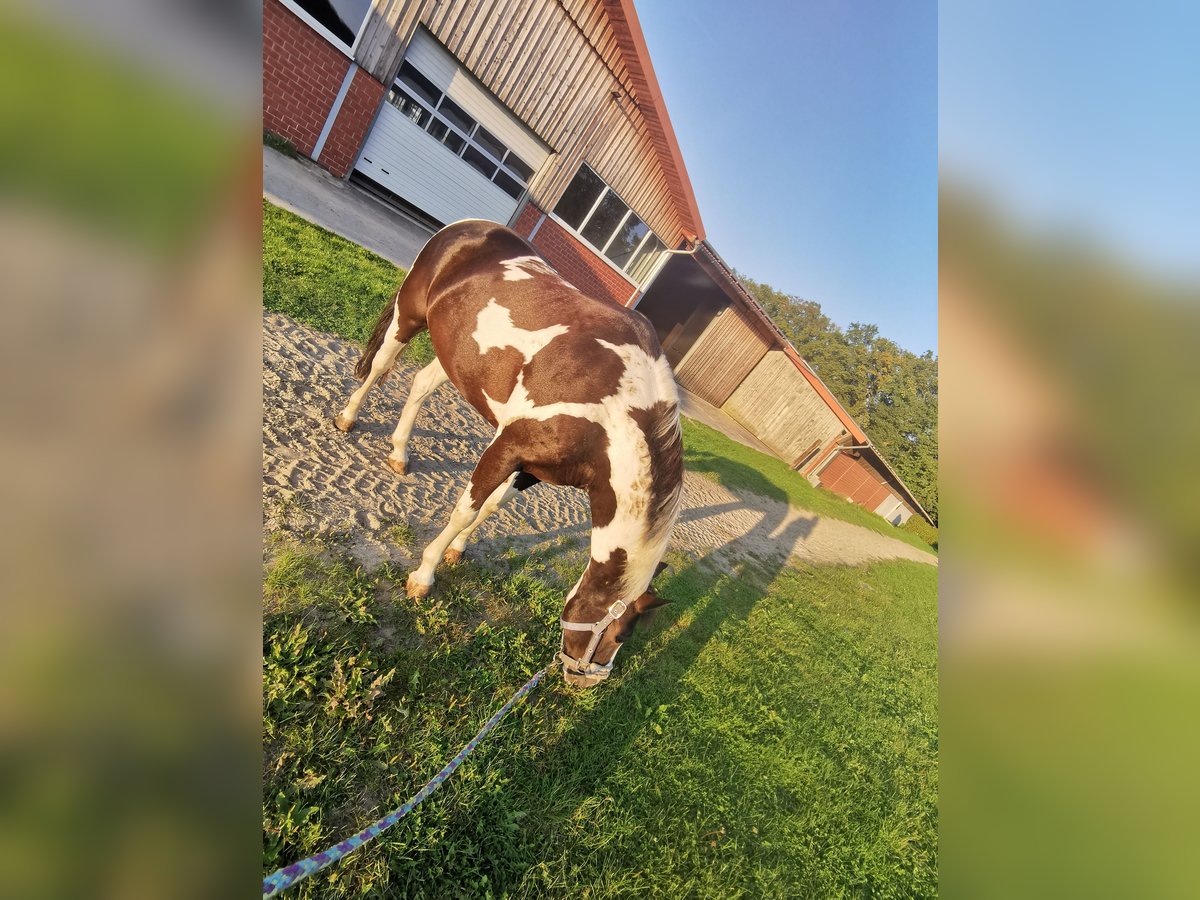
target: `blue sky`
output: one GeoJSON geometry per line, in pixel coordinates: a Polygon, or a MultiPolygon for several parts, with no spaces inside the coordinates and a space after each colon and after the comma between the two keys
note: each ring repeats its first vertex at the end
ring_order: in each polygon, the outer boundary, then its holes
{"type": "Polygon", "coordinates": [[[1163,276],[1200,277],[1200,106],[1200,5],[1190,0],[1128,4],[1018,0],[973,0],[941,5],[940,149],[945,172],[971,185],[1026,228],[1079,235],[1163,276]]]}
{"type": "Polygon", "coordinates": [[[937,9],[930,0],[862,4],[824,0],[736,3],[708,0],[641,0],[637,10],[711,243],[742,274],[818,303],[843,329],[853,321],[877,323],[882,334],[918,354],[937,347],[937,9]]]}

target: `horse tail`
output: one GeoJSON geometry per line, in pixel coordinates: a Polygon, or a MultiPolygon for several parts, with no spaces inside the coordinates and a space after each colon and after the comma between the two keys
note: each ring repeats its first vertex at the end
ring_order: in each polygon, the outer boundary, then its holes
{"type": "Polygon", "coordinates": [[[359,381],[364,381],[371,372],[372,364],[386,337],[388,331],[395,321],[395,313],[400,291],[397,291],[381,313],[360,358],[355,367],[355,375],[359,381]]]}

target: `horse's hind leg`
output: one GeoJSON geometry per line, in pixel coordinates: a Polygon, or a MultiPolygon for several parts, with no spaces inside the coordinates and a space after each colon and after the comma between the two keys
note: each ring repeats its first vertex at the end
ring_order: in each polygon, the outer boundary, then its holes
{"type": "Polygon", "coordinates": [[[351,395],[345,407],[334,419],[335,426],[341,431],[348,432],[354,427],[362,404],[368,392],[380,378],[390,370],[407,342],[399,336],[399,309],[397,298],[393,297],[392,305],[381,316],[371,340],[358,364],[356,372],[363,382],[351,395]]]}
{"type": "Polygon", "coordinates": [[[540,482],[532,476],[518,471],[492,493],[477,515],[474,521],[453,540],[443,556],[444,562],[452,564],[461,560],[467,544],[481,524],[491,515],[514,498],[521,492],[540,482]]]}
{"type": "Polygon", "coordinates": [[[387,460],[388,466],[401,475],[406,473],[408,460],[407,445],[418,413],[422,405],[435,390],[448,379],[446,374],[439,360],[435,359],[415,376],[398,424],[392,436],[393,449],[387,460]]]}
{"type": "Polygon", "coordinates": [[[497,495],[501,497],[518,474],[519,462],[515,459],[513,442],[506,439],[501,431],[482,455],[470,480],[452,513],[448,525],[424,550],[420,566],[407,579],[407,593],[410,598],[420,598],[428,595],[433,584],[435,568],[443,559],[448,547],[463,531],[473,526],[485,506],[497,495]]]}

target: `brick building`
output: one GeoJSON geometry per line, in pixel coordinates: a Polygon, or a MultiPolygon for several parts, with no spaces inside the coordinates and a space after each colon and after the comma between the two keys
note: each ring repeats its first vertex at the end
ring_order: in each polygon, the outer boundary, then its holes
{"type": "Polygon", "coordinates": [[[285,138],[333,174],[351,179],[435,225],[473,217],[506,223],[531,241],[554,266],[580,288],[643,312],[654,324],[681,385],[742,423],[795,469],[897,523],[924,510],[705,240],[703,224],[631,0],[264,0],[263,127],[285,138]]]}

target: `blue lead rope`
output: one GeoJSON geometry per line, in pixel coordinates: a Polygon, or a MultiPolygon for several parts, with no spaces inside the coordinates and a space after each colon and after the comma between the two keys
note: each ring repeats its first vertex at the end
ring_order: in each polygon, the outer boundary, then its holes
{"type": "Polygon", "coordinates": [[[364,829],[330,848],[272,873],[263,880],[263,898],[270,897],[330,865],[377,837],[409,813],[449,778],[481,741],[499,722],[516,702],[528,694],[544,677],[549,667],[539,671],[509,699],[507,703],[494,714],[474,737],[415,795],[403,805],[364,829]]]}

